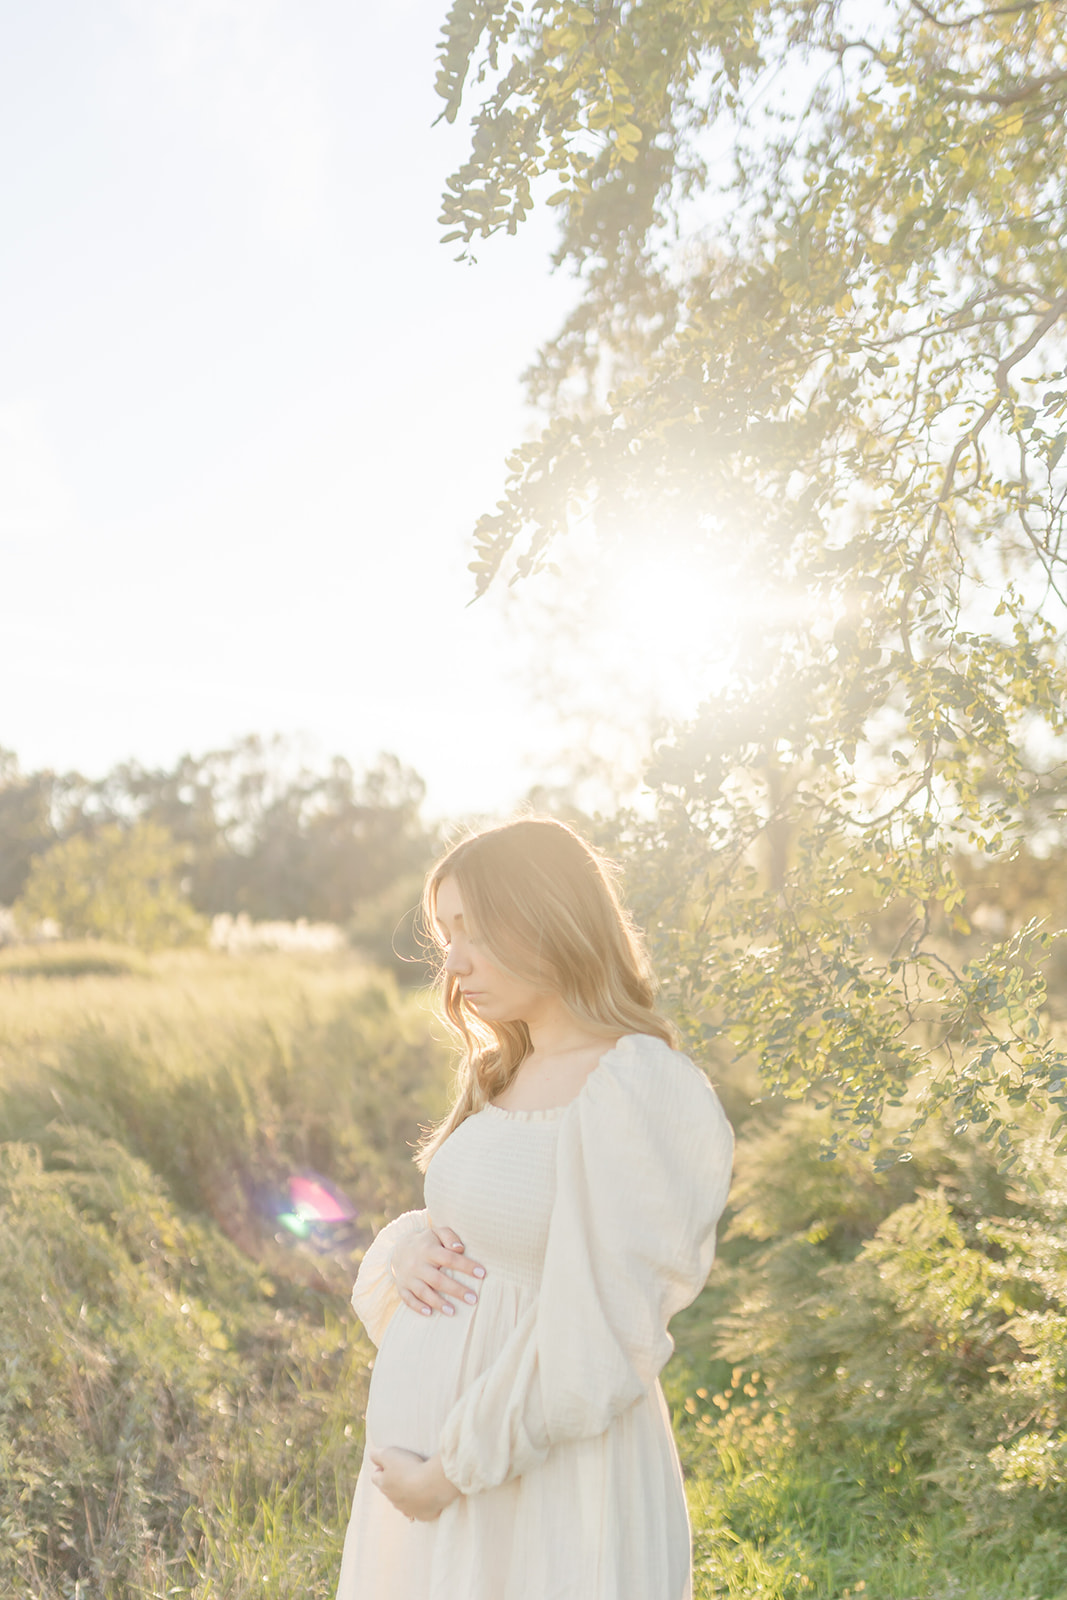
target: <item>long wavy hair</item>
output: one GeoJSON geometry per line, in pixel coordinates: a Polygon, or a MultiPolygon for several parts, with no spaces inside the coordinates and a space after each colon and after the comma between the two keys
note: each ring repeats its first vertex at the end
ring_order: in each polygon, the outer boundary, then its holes
{"type": "Polygon", "coordinates": [[[438,888],[447,877],[455,880],[462,900],[466,930],[499,968],[521,981],[558,993],[577,1022],[609,1038],[641,1032],[675,1044],[672,1026],[655,1008],[653,975],[639,935],[615,888],[619,869],[568,826],[553,819],[525,818],[470,836],[448,852],[428,873],[421,908],[422,937],[438,954],[441,1010],[460,1050],[451,1109],[423,1138],[416,1159],[423,1170],[435,1151],[465,1119],[502,1094],[533,1047],[524,1021],[493,1023],[481,1019],[464,1001],[457,979],[444,968],[445,941],[436,916],[438,888]]]}

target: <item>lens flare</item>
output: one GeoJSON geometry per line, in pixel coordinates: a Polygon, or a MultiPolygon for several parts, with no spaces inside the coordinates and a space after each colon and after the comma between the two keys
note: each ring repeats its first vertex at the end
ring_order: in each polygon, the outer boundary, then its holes
{"type": "Polygon", "coordinates": [[[293,1238],[324,1250],[329,1249],[344,1241],[351,1233],[357,1214],[356,1207],[339,1187],[320,1174],[305,1171],[289,1177],[282,1189],[272,1189],[261,1193],[259,1208],[269,1219],[293,1238]]]}

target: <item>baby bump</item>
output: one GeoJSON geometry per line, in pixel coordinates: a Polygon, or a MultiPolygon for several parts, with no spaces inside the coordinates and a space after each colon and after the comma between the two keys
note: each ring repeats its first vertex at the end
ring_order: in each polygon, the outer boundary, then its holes
{"type": "Polygon", "coordinates": [[[427,1317],[402,1305],[391,1319],[375,1359],[368,1396],[366,1419],[367,1437],[378,1446],[397,1445],[428,1457],[436,1452],[442,1425],[459,1392],[465,1352],[472,1325],[472,1308],[460,1305],[451,1317],[439,1312],[427,1317]]]}
{"type": "Polygon", "coordinates": [[[427,1318],[402,1304],[388,1325],[372,1369],[366,1416],[367,1438],[377,1446],[397,1445],[427,1457],[437,1452],[442,1424],[458,1397],[499,1356],[531,1300],[529,1292],[521,1285],[496,1272],[482,1284],[476,1307],[459,1302],[452,1316],[437,1311],[427,1318]]]}

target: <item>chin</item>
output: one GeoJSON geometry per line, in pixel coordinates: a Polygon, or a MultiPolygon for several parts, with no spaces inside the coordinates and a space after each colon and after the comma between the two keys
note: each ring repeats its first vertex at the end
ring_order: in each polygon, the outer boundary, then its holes
{"type": "Polygon", "coordinates": [[[516,1020],[503,1009],[494,1005],[490,1000],[485,1002],[467,1002],[468,1007],[479,1020],[489,1023],[508,1023],[516,1020]]]}

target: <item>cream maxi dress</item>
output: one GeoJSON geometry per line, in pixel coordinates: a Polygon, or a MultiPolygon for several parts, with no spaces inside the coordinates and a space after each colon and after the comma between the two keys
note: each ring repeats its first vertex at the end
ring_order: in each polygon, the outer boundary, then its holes
{"type": "Polygon", "coordinates": [[[690,1532],[678,1459],[658,1376],[672,1348],[667,1321],[700,1293],[714,1256],[715,1226],[728,1194],[733,1141],[730,1127],[709,1083],[687,1058],[651,1036],[629,1034],[603,1056],[574,1101],[558,1109],[522,1112],[489,1106],[465,1120],[436,1152],[425,1175],[426,1210],[406,1213],[383,1229],[365,1254],[353,1293],[354,1307],[378,1347],[365,1417],[368,1446],[402,1446],[427,1458],[440,1451],[446,1476],[464,1492],[432,1523],[410,1522],[373,1485],[367,1460],[357,1481],[337,1600],[687,1600],[691,1593],[690,1532]],[[487,1268],[476,1308],[459,1302],[454,1316],[417,1314],[400,1302],[388,1266],[396,1241],[429,1223],[455,1229],[469,1256],[487,1268]]]}

